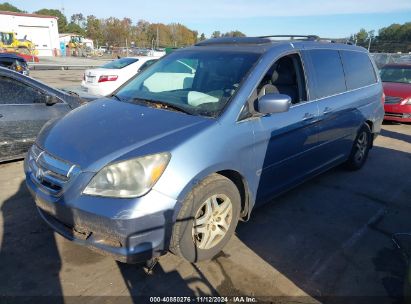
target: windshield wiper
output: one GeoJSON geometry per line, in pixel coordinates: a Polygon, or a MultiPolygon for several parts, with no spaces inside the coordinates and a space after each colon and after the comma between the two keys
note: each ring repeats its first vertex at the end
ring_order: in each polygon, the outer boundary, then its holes
{"type": "Polygon", "coordinates": [[[123,101],[118,95],[114,94],[109,97],[113,97],[120,101],[123,101]]]}
{"type": "Polygon", "coordinates": [[[195,115],[194,112],[190,111],[185,108],[182,107],[175,104],[169,103],[163,101],[159,101],[155,100],[138,98],[135,98],[131,100],[134,102],[139,102],[147,104],[154,104],[156,108],[165,109],[169,109],[191,115],[195,115]]]}

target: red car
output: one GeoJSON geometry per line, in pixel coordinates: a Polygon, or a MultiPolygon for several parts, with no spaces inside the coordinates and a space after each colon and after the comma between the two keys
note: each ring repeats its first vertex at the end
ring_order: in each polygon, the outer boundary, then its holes
{"type": "Polygon", "coordinates": [[[411,122],[411,64],[390,64],[382,67],[380,73],[385,95],[385,114],[384,118],[385,120],[401,122],[411,122]]]}
{"type": "Polygon", "coordinates": [[[38,63],[39,62],[39,58],[37,56],[23,53],[15,52],[7,51],[9,52],[0,52],[0,53],[5,54],[11,54],[19,56],[23,58],[28,62],[34,62],[38,63]]]}

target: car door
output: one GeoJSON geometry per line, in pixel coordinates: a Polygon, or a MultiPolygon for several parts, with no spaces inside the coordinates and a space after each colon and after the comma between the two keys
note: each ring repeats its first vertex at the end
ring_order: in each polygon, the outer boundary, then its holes
{"type": "Polygon", "coordinates": [[[57,100],[57,103],[53,105],[46,105],[45,101],[47,93],[12,77],[0,76],[0,160],[12,159],[23,156],[35,140],[38,133],[44,124],[51,119],[61,116],[69,111],[69,106],[61,100],[57,100]]]}
{"type": "MultiPolygon", "coordinates": [[[[316,159],[314,157],[314,151],[318,144],[318,128],[317,124],[319,112],[317,104],[308,100],[307,96],[305,83],[307,83],[300,56],[294,54],[293,61],[298,60],[300,65],[300,76],[302,79],[298,85],[299,92],[304,91],[299,100],[293,100],[293,103],[287,112],[268,115],[261,117],[254,122],[255,141],[256,141],[255,151],[260,178],[257,194],[257,202],[262,202],[266,201],[273,196],[291,187],[301,181],[317,167],[316,159]]],[[[280,93],[287,94],[287,90],[283,90],[280,85],[276,85],[280,93]]]]}
{"type": "Polygon", "coordinates": [[[319,109],[319,134],[318,139],[320,148],[318,152],[318,156],[322,161],[322,166],[327,166],[344,159],[351,148],[353,139],[357,130],[361,116],[356,107],[355,100],[347,92],[344,71],[339,50],[316,49],[307,51],[310,61],[310,66],[314,79],[315,84],[312,93],[317,102],[319,109]]]}

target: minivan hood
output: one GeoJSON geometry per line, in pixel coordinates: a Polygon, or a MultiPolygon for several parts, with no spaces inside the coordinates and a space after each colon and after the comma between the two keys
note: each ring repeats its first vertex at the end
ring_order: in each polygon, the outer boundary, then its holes
{"type": "MultiPolygon", "coordinates": [[[[104,98],[80,107],[58,120],[48,123],[42,130],[36,141],[39,146],[54,156],[78,165],[85,171],[95,171],[107,164],[136,149],[168,136],[173,136],[173,143],[177,144],[184,139],[175,136],[178,132],[201,125],[205,127],[214,121],[205,117],[188,115],[183,113],[147,107],[106,98],[104,98]]],[[[157,152],[166,152],[163,147],[159,147],[157,152]]]]}

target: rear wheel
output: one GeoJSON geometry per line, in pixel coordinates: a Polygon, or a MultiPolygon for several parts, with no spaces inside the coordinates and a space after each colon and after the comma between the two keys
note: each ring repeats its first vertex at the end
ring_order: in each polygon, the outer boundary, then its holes
{"type": "Polygon", "coordinates": [[[362,168],[365,163],[367,159],[368,155],[372,142],[372,134],[370,129],[368,125],[364,124],[359,131],[353,145],[351,153],[346,163],[347,168],[351,170],[357,170],[362,168]]]}
{"type": "Polygon", "coordinates": [[[233,235],[239,219],[241,198],[237,188],[230,180],[223,176],[217,174],[213,174],[205,179],[192,190],[185,200],[177,218],[175,226],[174,224],[170,250],[174,253],[182,257],[191,262],[211,259],[222,250],[233,235]]]}

